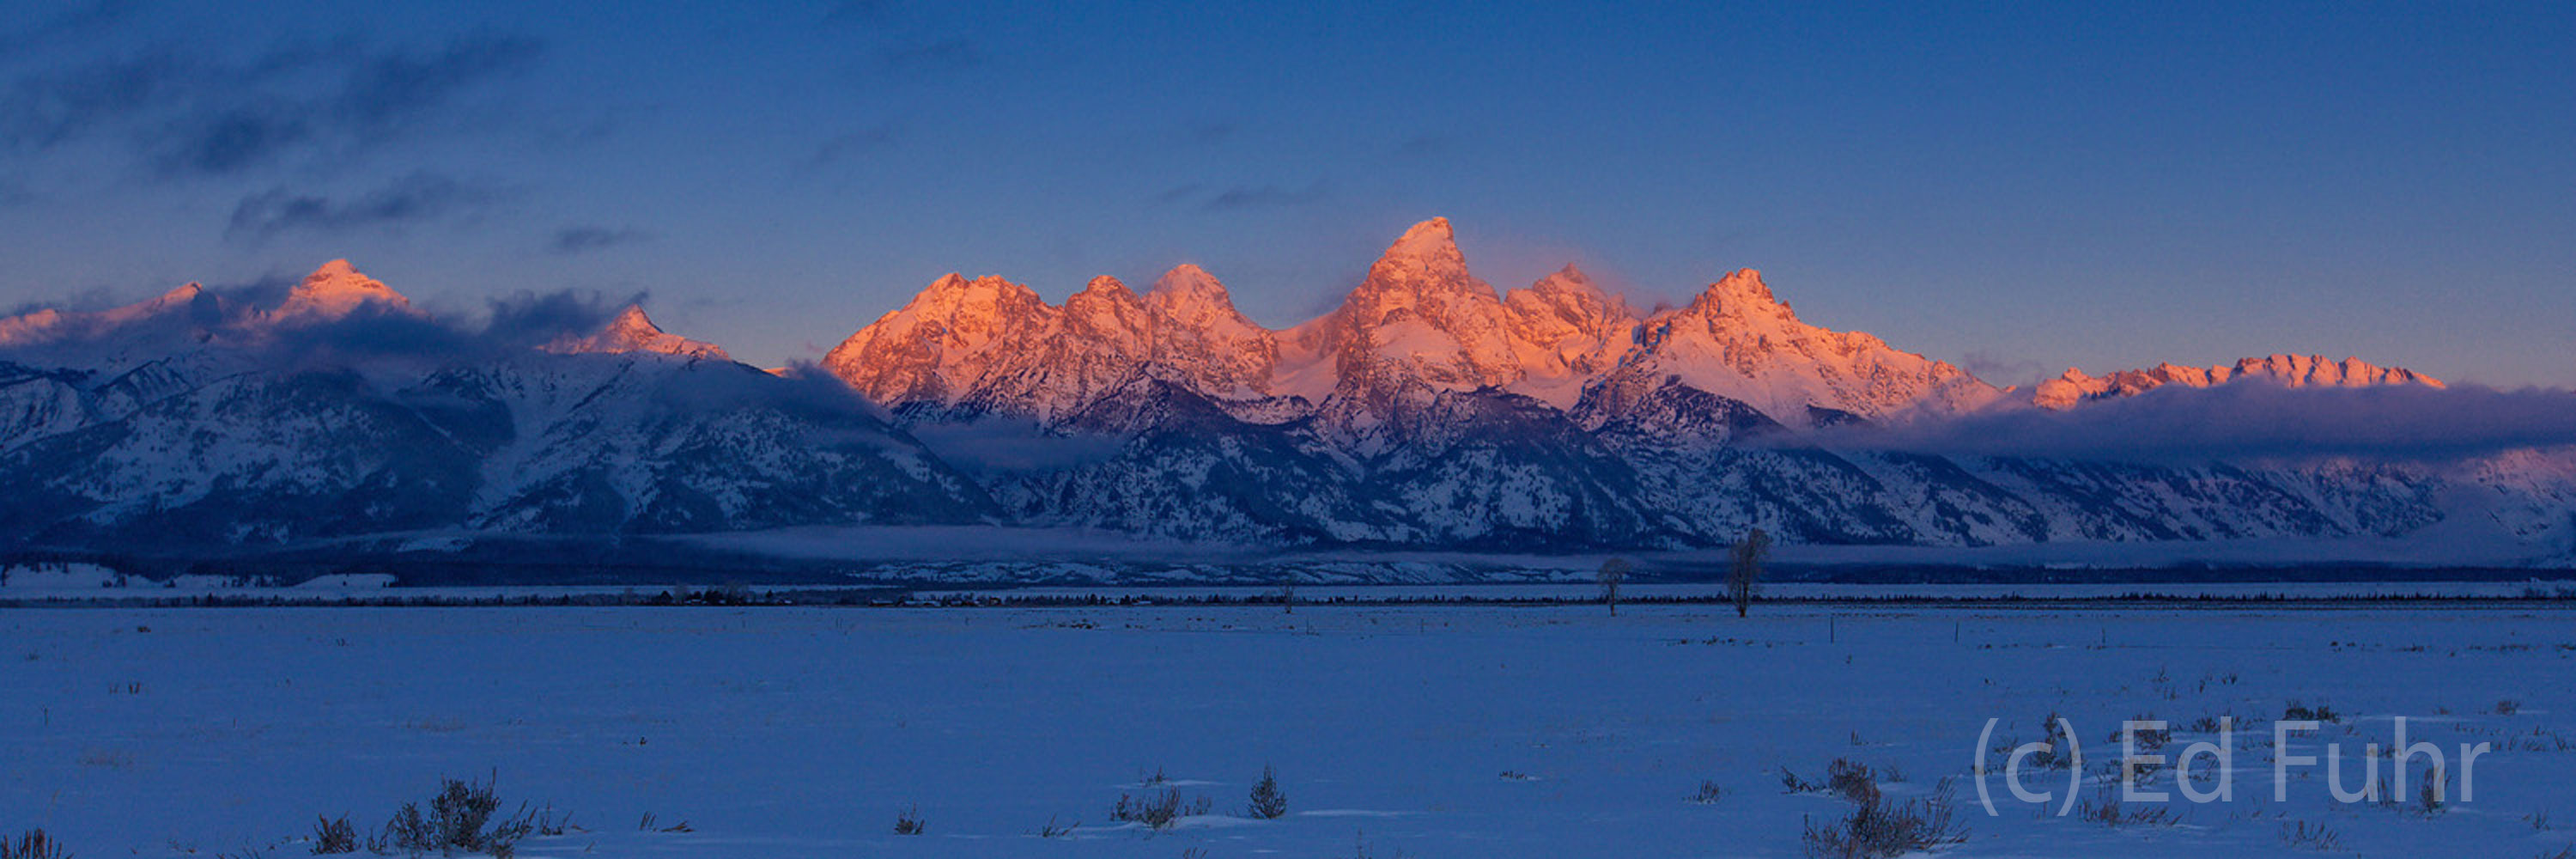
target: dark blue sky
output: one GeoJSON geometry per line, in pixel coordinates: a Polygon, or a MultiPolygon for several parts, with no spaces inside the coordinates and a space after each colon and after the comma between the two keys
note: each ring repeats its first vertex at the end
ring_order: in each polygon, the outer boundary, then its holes
{"type": "Polygon", "coordinates": [[[20,2],[0,22],[0,304],[128,301],[192,279],[220,285],[297,274],[340,256],[425,302],[465,310],[517,289],[645,293],[658,320],[761,364],[812,357],[945,271],[1004,274],[1058,300],[1098,273],[1142,284],[1178,261],[1206,265],[1258,321],[1285,326],[1328,307],[1406,224],[1446,214],[1478,272],[1505,289],[1576,260],[1644,304],[1685,298],[1729,268],[1756,267],[1810,322],[1870,332],[2009,384],[2077,364],[2092,371],[2280,352],[2347,354],[2492,385],[2576,384],[2576,4],[2231,4],[2102,11],[2065,4],[1887,9],[1814,5],[1198,4],[775,3],[693,4],[20,2]]]}

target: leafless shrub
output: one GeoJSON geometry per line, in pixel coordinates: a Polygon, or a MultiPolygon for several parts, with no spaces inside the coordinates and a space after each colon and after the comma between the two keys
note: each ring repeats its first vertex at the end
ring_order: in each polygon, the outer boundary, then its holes
{"type": "Polygon", "coordinates": [[[1050,839],[1068,837],[1080,824],[1078,820],[1070,824],[1059,824],[1056,818],[1050,817],[1049,821],[1043,826],[1038,834],[1042,838],[1050,839]]]}
{"type": "Polygon", "coordinates": [[[1199,796],[1185,805],[1180,790],[1168,789],[1156,794],[1149,791],[1142,799],[1122,793],[1114,806],[1110,816],[1113,821],[1140,823],[1157,830],[1167,829],[1182,816],[1195,816],[1208,814],[1212,804],[1206,796],[1199,796]]]}
{"type": "Polygon", "coordinates": [[[1822,826],[1808,819],[1802,839],[1805,855],[1813,859],[1886,859],[1966,841],[1965,828],[1956,822],[1950,782],[1946,778],[1934,796],[1891,805],[1879,797],[1858,805],[1850,815],[1838,823],[1822,826]]]}
{"type": "Polygon", "coordinates": [[[2440,813],[2446,805],[2446,774],[2444,768],[2437,765],[2425,772],[2418,789],[2418,810],[2427,815],[2440,813]]]}
{"type": "Polygon", "coordinates": [[[2280,837],[2284,844],[2291,847],[2325,851],[2334,851],[2340,849],[2340,838],[2334,831],[2322,824],[2300,821],[2283,825],[2280,837]]]}
{"type": "Polygon", "coordinates": [[[2179,817],[2169,808],[2163,805],[2147,804],[2129,806],[2118,801],[2112,789],[2106,787],[2094,795],[2083,800],[2076,809],[2076,816],[2080,819],[2106,826],[2115,827],[2134,825],[2172,826],[2179,822],[2179,817]]]}
{"type": "Polygon", "coordinates": [[[316,855],[345,854],[356,852],[359,848],[358,836],[355,828],[346,815],[337,818],[317,817],[311,852],[316,855]]]}
{"type": "Polygon", "coordinates": [[[2043,720],[2041,726],[2045,734],[2046,747],[2031,754],[2028,759],[2032,765],[2048,769],[2070,769],[2080,764],[2079,748],[2067,731],[2066,724],[2057,712],[2051,712],[2043,720]]]}
{"type": "Polygon", "coordinates": [[[663,827],[655,814],[649,812],[644,814],[639,821],[638,831],[670,833],[690,833],[695,831],[688,821],[684,820],[678,823],[663,827]]]}
{"type": "Polygon", "coordinates": [[[1829,764],[1825,786],[1828,792],[1857,804],[1868,805],[1877,803],[1881,796],[1875,774],[1869,766],[1845,759],[1837,759],[1829,764]]]}
{"type": "MultiPolygon", "coordinates": [[[[2120,742],[2125,738],[2131,740],[2139,751],[2151,753],[2161,749],[2170,742],[2172,733],[2170,727],[2153,729],[2141,727],[2131,731],[2125,725],[2122,731],[2113,735],[2110,741],[2116,743],[2120,742]]],[[[2134,717],[2131,722],[2142,723],[2154,721],[2152,715],[2134,717]]]]}
{"type": "Polygon", "coordinates": [[[533,832],[534,822],[524,809],[517,816],[495,819],[500,803],[493,783],[443,779],[441,792],[432,797],[426,814],[417,803],[405,803],[385,826],[383,836],[394,850],[416,853],[479,853],[507,859],[515,853],[516,843],[533,832]]]}
{"type": "Polygon", "coordinates": [[[919,812],[917,806],[908,808],[900,812],[894,826],[894,833],[907,836],[920,835],[926,833],[926,822],[919,812]]]}
{"type": "Polygon", "coordinates": [[[1691,801],[1696,804],[1707,805],[1713,805],[1718,803],[1723,799],[1725,792],[1724,788],[1714,781],[1703,780],[1700,784],[1697,791],[1691,801]]]}

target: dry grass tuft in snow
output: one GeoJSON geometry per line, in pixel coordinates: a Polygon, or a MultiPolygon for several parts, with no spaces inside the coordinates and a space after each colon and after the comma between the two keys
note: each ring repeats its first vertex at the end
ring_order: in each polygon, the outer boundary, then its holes
{"type": "Polygon", "coordinates": [[[14,841],[0,834],[0,859],[66,859],[67,853],[40,828],[26,832],[14,841]]]}

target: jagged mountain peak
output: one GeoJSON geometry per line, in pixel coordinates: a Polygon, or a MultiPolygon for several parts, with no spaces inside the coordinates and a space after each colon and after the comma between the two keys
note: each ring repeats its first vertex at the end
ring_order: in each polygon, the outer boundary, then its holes
{"type": "Polygon", "coordinates": [[[2268,356],[2243,358],[2230,365],[2194,367],[2162,362],[2151,368],[2116,371],[2096,378],[2075,367],[2035,387],[2030,402],[2043,408],[2063,410],[2088,402],[2136,395],[2163,386],[2207,387],[2253,378],[2290,387],[2363,387],[2381,385],[2419,384],[2437,388],[2447,387],[2440,380],[2402,368],[2377,366],[2353,356],[2336,362],[2321,355],[2272,354],[2268,356]]]}
{"type": "Polygon", "coordinates": [[[937,303],[969,303],[977,301],[1013,298],[1024,295],[1034,298],[1037,294],[1031,288],[998,275],[990,275],[968,278],[957,272],[951,272],[940,277],[920,292],[914,300],[915,305],[927,300],[937,303]]]}
{"type": "Polygon", "coordinates": [[[1090,280],[1085,288],[1069,297],[1062,309],[1066,330],[1074,335],[1113,344],[1119,352],[1149,351],[1153,328],[1148,307],[1138,295],[1117,278],[1101,275],[1090,280]]]}
{"type": "Polygon", "coordinates": [[[1229,311],[1233,309],[1230,292],[1215,276],[1193,263],[1181,263],[1158,277],[1148,290],[1147,299],[1163,307],[1186,307],[1204,305],[1221,305],[1229,311]]]}
{"type": "Polygon", "coordinates": [[[1148,290],[1144,300],[1159,314],[1188,327],[1203,327],[1213,324],[1223,324],[1232,327],[1258,327],[1241,315],[1232,301],[1230,292],[1219,279],[1194,264],[1183,263],[1164,273],[1148,290]]]}
{"type": "Polygon", "coordinates": [[[1369,412],[1382,414],[1399,402],[1422,401],[1434,391],[1508,385],[1524,375],[1507,311],[1495,289],[1470,273],[1444,217],[1416,224],[1388,248],[1333,314],[1302,327],[1293,336],[1315,355],[1332,361],[1333,390],[1367,403],[1369,412]]]}
{"type": "Polygon", "coordinates": [[[1584,386],[1614,367],[1635,342],[1634,331],[1640,319],[1621,297],[1606,292],[1575,266],[1570,264],[1529,286],[1506,293],[1503,300],[1511,320],[1511,331],[1519,349],[1524,374],[1512,390],[1568,410],[1579,400],[1584,386]]]}
{"type": "Polygon", "coordinates": [[[1598,332],[1613,327],[1623,330],[1638,320],[1622,297],[1607,293],[1571,263],[1525,288],[1513,290],[1504,296],[1504,304],[1514,316],[1516,334],[1539,345],[1550,345],[1567,331],[1598,332]]]}
{"type": "Polygon", "coordinates": [[[267,316],[272,322],[323,321],[338,319],[372,305],[381,310],[417,315],[408,298],[379,281],[358,271],[345,259],[336,259],[324,264],[293,288],[285,301],[267,316]]]}
{"type": "MultiPolygon", "coordinates": [[[[148,300],[104,310],[85,312],[68,312],[53,308],[43,308],[15,316],[0,318],[0,346],[20,346],[93,336],[128,325],[159,319],[174,313],[195,313],[201,302],[212,302],[216,299],[198,283],[190,282],[148,300]]],[[[192,317],[191,323],[212,324],[217,321],[210,306],[206,313],[192,317]]]]}
{"type": "Polygon", "coordinates": [[[1344,308],[1371,315],[1403,310],[1424,303],[1479,303],[1500,301],[1493,287],[1473,276],[1445,218],[1435,218],[1413,226],[1374,262],[1365,280],[1345,299],[1344,308]]]}
{"type": "Polygon", "coordinates": [[[1533,284],[1532,288],[1543,291],[1557,291],[1602,292],[1593,280],[1574,263],[1569,262],[1556,271],[1542,278],[1533,284]]]}
{"type": "Polygon", "coordinates": [[[1707,287],[1689,306],[1693,312],[1742,316],[1768,316],[1794,321],[1794,314],[1788,305],[1778,300],[1764,281],[1760,270],[1744,268],[1729,273],[1707,287]]]}
{"type": "Polygon", "coordinates": [[[970,279],[953,272],[936,280],[892,316],[916,324],[929,323],[937,326],[942,335],[980,344],[1012,328],[1027,328],[1057,311],[1030,287],[993,274],[970,279]]]}
{"type": "Polygon", "coordinates": [[[652,320],[639,303],[631,303],[622,309],[609,323],[608,330],[614,332],[651,333],[664,333],[652,320]]]}
{"type": "Polygon", "coordinates": [[[1137,297],[1133,290],[1115,276],[1100,275],[1092,278],[1076,296],[1092,294],[1133,299],[1137,297]]]}
{"type": "Polygon", "coordinates": [[[729,360],[727,353],[717,345],[667,333],[651,320],[640,304],[629,304],[597,332],[587,337],[566,337],[544,347],[545,351],[568,354],[599,353],[603,354],[652,353],[716,360],[729,360]]]}
{"type": "Polygon", "coordinates": [[[1696,389],[1748,404],[1789,427],[1816,426],[1853,416],[1876,420],[1902,417],[1916,412],[1953,413],[1984,407],[2002,392],[1953,365],[1890,347],[1872,334],[1831,330],[1799,321],[1786,304],[1777,300],[1756,269],[1740,269],[1711,285],[1687,307],[1660,312],[1643,323],[1638,356],[1623,364],[1616,383],[1640,391],[1652,390],[1669,377],[1696,389]]]}
{"type": "Polygon", "coordinates": [[[1382,255],[1382,259],[1416,261],[1427,263],[1448,263],[1463,266],[1463,257],[1456,245],[1451,225],[1445,217],[1434,217],[1409,227],[1382,255]]]}

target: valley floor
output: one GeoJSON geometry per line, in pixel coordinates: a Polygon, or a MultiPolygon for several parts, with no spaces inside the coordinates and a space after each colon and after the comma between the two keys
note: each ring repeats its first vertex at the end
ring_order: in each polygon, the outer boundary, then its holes
{"type": "MultiPolygon", "coordinates": [[[[1801,830],[1849,815],[1844,799],[1782,790],[1781,768],[1818,781],[1836,758],[1872,766],[1891,800],[1928,797],[1949,776],[1968,839],[1938,856],[2327,855],[2284,834],[2330,832],[2339,855],[2548,857],[2576,842],[2576,617],[2564,608],[1868,608],[1760,605],[1748,620],[1720,607],[1424,607],[993,609],[26,609],[0,612],[0,831],[43,827],[79,857],[302,853],[316,816],[348,814],[367,830],[447,777],[497,777],[501,797],[569,812],[575,829],[521,844],[528,857],[1236,857],[1678,857],[1802,855],[1801,830]],[[2170,719],[2178,753],[2202,716],[2236,721],[2232,801],[2168,804],[2175,821],[2101,825],[2014,800],[2000,781],[1989,782],[1999,815],[1980,808],[1971,763],[1991,717],[1990,747],[2039,739],[2051,713],[2068,718],[2098,771],[2123,718],[2170,719]],[[2334,802],[2323,763],[2293,771],[2286,802],[2273,801],[2272,724],[2294,700],[2341,716],[2287,751],[2324,757],[2340,742],[2346,786],[2359,786],[2364,741],[2387,741],[2399,716],[2453,759],[2457,743],[2493,744],[2473,765],[2474,798],[2453,794],[2444,809],[2334,802]],[[1120,795],[1146,796],[1155,774],[1213,808],[1160,832],[1107,819],[1120,795]],[[1290,813],[1266,822],[1245,816],[1245,793],[1266,764],[1277,768],[1290,813]],[[904,810],[918,809],[926,834],[893,834],[904,810]],[[1704,780],[1723,790],[1714,803],[1693,802],[1704,780]]],[[[2066,796],[2064,771],[2025,783],[2066,796]]]]}

